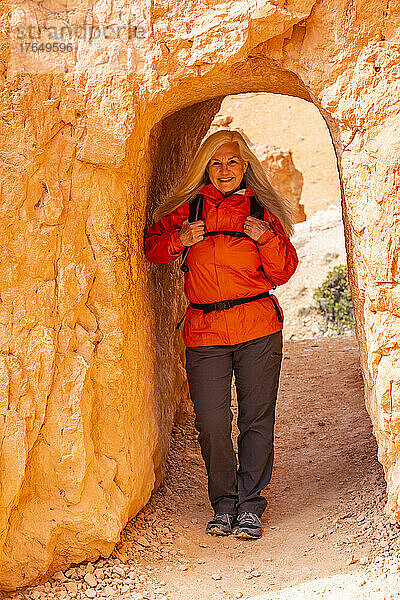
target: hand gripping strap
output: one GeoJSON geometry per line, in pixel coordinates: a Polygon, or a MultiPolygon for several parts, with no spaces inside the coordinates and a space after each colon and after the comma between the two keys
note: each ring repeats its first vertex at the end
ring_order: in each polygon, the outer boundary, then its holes
{"type": "MultiPolygon", "coordinates": [[[[193,222],[201,220],[202,216],[204,195],[198,193],[189,203],[189,209],[188,222],[193,222]]],[[[264,220],[264,206],[260,203],[255,195],[250,196],[250,215],[260,220],[264,220]]],[[[228,231],[225,230],[221,231],[205,232],[204,237],[215,235],[224,234],[230,235],[234,237],[249,237],[242,232],[228,231]]],[[[180,269],[185,273],[189,271],[185,261],[190,248],[190,246],[183,251],[180,269]]],[[[275,229],[270,221],[268,210],[267,215],[268,223],[274,233],[276,233],[275,229]]]]}

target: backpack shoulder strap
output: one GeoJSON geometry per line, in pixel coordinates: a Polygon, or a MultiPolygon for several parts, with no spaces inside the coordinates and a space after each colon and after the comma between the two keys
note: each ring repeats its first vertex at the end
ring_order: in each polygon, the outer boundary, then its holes
{"type": "MultiPolygon", "coordinates": [[[[250,215],[261,220],[264,220],[264,206],[260,203],[255,195],[250,197],[251,205],[250,215]]],[[[271,212],[270,214],[268,210],[266,212],[266,219],[272,231],[276,234],[278,233],[270,217],[271,212]]]]}
{"type": "MultiPolygon", "coordinates": [[[[202,219],[203,198],[204,198],[202,194],[197,194],[192,201],[189,202],[189,209],[188,222],[193,222],[202,219]]],[[[188,272],[188,268],[186,264],[186,258],[191,246],[188,246],[183,252],[181,256],[181,264],[180,268],[184,273],[188,272]]]]}
{"type": "Polygon", "coordinates": [[[201,219],[202,217],[203,201],[203,195],[201,194],[197,194],[193,200],[189,203],[189,213],[188,220],[189,222],[193,222],[201,219]]]}
{"type": "Polygon", "coordinates": [[[255,195],[250,197],[251,206],[250,211],[250,216],[262,220],[264,220],[264,206],[259,203],[255,195]]]}

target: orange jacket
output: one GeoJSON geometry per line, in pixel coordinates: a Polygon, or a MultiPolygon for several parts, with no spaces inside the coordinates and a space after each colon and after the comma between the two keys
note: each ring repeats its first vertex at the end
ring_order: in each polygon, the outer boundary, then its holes
{"type": "MultiPolygon", "coordinates": [[[[298,262],[297,251],[286,236],[278,219],[272,215],[272,223],[277,233],[269,229],[256,241],[249,238],[238,238],[227,235],[210,236],[191,246],[185,262],[190,270],[185,275],[185,295],[189,301],[202,304],[252,296],[265,292],[288,281],[296,269],[298,262]]],[[[279,320],[271,298],[266,297],[227,309],[203,314],[202,310],[188,307],[183,331],[183,339],[186,346],[231,345],[258,338],[281,330],[284,326],[279,320]]],[[[226,197],[210,182],[198,191],[204,195],[202,216],[206,231],[227,230],[243,231],[244,222],[250,214],[250,196],[254,194],[250,187],[239,190],[226,197]]],[[[180,256],[186,247],[180,240],[178,234],[189,213],[189,204],[185,203],[158,221],[145,231],[145,254],[148,260],[154,263],[168,263],[180,256]]],[[[264,210],[264,220],[267,214],[264,210]]]]}

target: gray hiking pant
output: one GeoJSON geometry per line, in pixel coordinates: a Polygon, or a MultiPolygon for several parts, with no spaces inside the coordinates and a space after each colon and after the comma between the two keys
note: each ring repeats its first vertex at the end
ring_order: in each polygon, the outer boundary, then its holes
{"type": "Polygon", "coordinates": [[[233,514],[248,511],[261,516],[268,502],[260,493],[271,480],[274,454],[274,439],[275,408],[282,357],[282,330],[275,333],[239,344],[190,347],[186,348],[186,369],[191,397],[196,415],[195,425],[202,454],[208,474],[208,495],[214,511],[233,514]],[[231,436],[233,415],[231,409],[231,383],[234,371],[238,402],[238,467],[231,436]]]}

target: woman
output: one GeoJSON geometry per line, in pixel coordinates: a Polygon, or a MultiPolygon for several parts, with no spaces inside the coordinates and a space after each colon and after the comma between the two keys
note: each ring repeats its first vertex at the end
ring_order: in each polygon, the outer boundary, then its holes
{"type": "Polygon", "coordinates": [[[273,436],[276,400],[282,356],[282,335],[283,319],[280,306],[269,290],[288,281],[298,265],[297,254],[289,239],[293,231],[293,218],[290,206],[271,186],[259,161],[239,131],[221,130],[205,138],[196,154],[186,176],[173,195],[154,211],[155,224],[145,232],[145,252],[149,262],[168,263],[184,254],[185,294],[189,301],[183,332],[189,389],[196,416],[195,425],[208,476],[208,494],[215,515],[207,524],[206,533],[218,535],[233,534],[237,537],[259,538],[262,534],[261,516],[268,502],[260,493],[270,481],[273,462],[273,436]],[[238,468],[231,437],[231,381],[234,372],[238,402],[238,468]]]}

